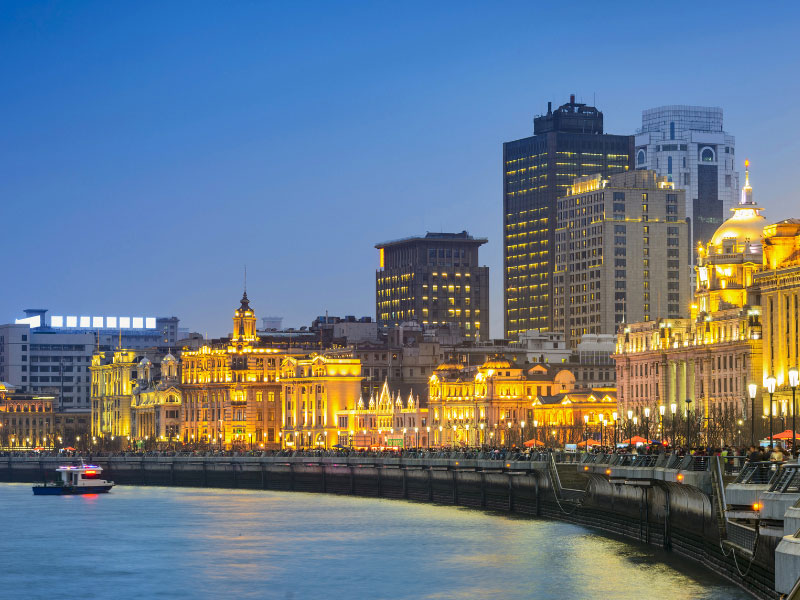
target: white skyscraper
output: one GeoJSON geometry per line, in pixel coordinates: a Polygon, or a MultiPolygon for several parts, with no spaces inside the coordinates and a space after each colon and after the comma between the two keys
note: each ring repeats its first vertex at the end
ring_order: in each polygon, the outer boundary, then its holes
{"type": "Polygon", "coordinates": [[[689,220],[692,249],[688,256],[693,260],[698,243],[706,244],[725,219],[736,202],[739,188],[738,173],[735,169],[735,137],[723,131],[723,112],[721,108],[680,105],[669,105],[646,110],[642,114],[642,127],[635,136],[635,169],[651,169],[675,182],[676,188],[686,189],[686,216],[689,220]]]}

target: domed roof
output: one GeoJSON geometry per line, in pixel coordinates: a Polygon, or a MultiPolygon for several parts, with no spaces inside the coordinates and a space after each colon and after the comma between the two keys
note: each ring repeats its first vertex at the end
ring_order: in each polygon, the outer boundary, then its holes
{"type": "Polygon", "coordinates": [[[502,369],[511,368],[512,366],[511,362],[505,358],[501,356],[497,356],[487,360],[482,366],[482,368],[487,369],[502,369]]]}
{"type": "Polygon", "coordinates": [[[715,246],[721,246],[724,240],[729,239],[734,239],[741,243],[746,241],[757,242],[763,237],[763,229],[766,224],[766,219],[763,215],[759,214],[760,208],[753,206],[744,205],[740,204],[733,208],[734,214],[721,225],[716,231],[711,239],[711,243],[715,246]]]}
{"type": "Polygon", "coordinates": [[[143,367],[145,366],[149,366],[152,364],[150,360],[146,357],[145,357],[139,362],[139,366],[143,367]]]}
{"type": "Polygon", "coordinates": [[[446,362],[436,367],[435,371],[459,370],[463,370],[464,366],[458,363],[452,362],[446,362]]]}
{"type": "Polygon", "coordinates": [[[767,224],[764,216],[760,214],[761,208],[757,206],[752,197],[752,188],[749,181],[749,160],[745,160],[745,184],[742,189],[740,202],[732,208],[733,215],[724,222],[713,235],[710,243],[715,246],[722,246],[724,240],[733,239],[740,243],[747,241],[758,242],[763,236],[763,227],[767,224]]]}
{"type": "Polygon", "coordinates": [[[167,354],[167,355],[163,357],[162,362],[162,363],[169,362],[177,362],[177,359],[170,353],[167,354]]]}

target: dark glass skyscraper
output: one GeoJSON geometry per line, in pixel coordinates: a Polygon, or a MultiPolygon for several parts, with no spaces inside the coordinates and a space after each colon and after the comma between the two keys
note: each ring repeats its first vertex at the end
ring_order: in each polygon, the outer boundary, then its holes
{"type": "Polygon", "coordinates": [[[557,199],[565,195],[576,176],[599,174],[605,176],[633,168],[634,136],[603,134],[603,114],[594,107],[577,103],[572,95],[570,101],[554,110],[549,102],[547,114],[534,118],[534,136],[503,143],[504,296],[505,304],[504,325],[506,337],[514,338],[528,329],[553,330],[553,282],[557,199]]]}

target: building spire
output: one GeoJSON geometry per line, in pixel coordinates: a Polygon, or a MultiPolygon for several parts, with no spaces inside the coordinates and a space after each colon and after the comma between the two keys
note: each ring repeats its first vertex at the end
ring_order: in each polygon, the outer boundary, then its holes
{"type": "Polygon", "coordinates": [[[752,197],[752,188],[749,181],[749,159],[745,159],[745,183],[742,189],[741,196],[740,204],[745,205],[750,205],[754,204],[752,197]]]}

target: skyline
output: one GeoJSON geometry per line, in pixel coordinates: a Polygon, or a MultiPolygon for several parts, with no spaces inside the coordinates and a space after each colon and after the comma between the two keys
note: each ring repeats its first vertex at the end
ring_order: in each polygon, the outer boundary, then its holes
{"type": "Polygon", "coordinates": [[[313,5],[319,17],[308,23],[297,7],[193,5],[191,14],[175,6],[138,5],[112,11],[98,3],[0,7],[0,49],[14,59],[2,65],[7,88],[0,105],[7,117],[0,183],[6,222],[24,225],[5,229],[7,248],[21,250],[25,259],[5,261],[6,294],[0,296],[2,322],[13,322],[25,308],[44,307],[56,314],[147,314],[180,317],[182,326],[214,337],[228,333],[247,265],[248,293],[257,316],[283,315],[285,325],[299,327],[321,314],[374,316],[376,243],[432,231],[466,231],[489,240],[480,261],[491,268],[491,337],[502,336],[502,142],[532,135],[534,116],[567,101],[570,93],[603,111],[607,133],[632,134],[641,124],[641,110],[667,104],[722,106],[726,130],[736,137],[738,171],[749,157],[755,196],[769,223],[791,216],[792,157],[797,153],[800,125],[785,118],[800,84],[778,74],[796,72],[797,57],[791,45],[797,7],[787,7],[783,19],[746,14],[744,2],[722,15],[705,6],[692,6],[696,21],[659,20],[659,31],[679,30],[698,43],[653,39],[651,29],[640,27],[646,7],[615,13],[598,33],[594,15],[570,15],[575,28],[566,47],[555,29],[523,38],[534,19],[560,18],[555,9],[513,5],[449,10],[444,3],[425,10],[429,20],[418,22],[415,7],[313,5]],[[596,43],[625,61],[620,69],[587,63],[596,43]],[[673,57],[682,77],[663,77],[663,56],[673,57]],[[745,27],[747,43],[740,51],[731,44],[745,27]],[[550,60],[549,48],[559,48],[561,60],[550,60]]]}

